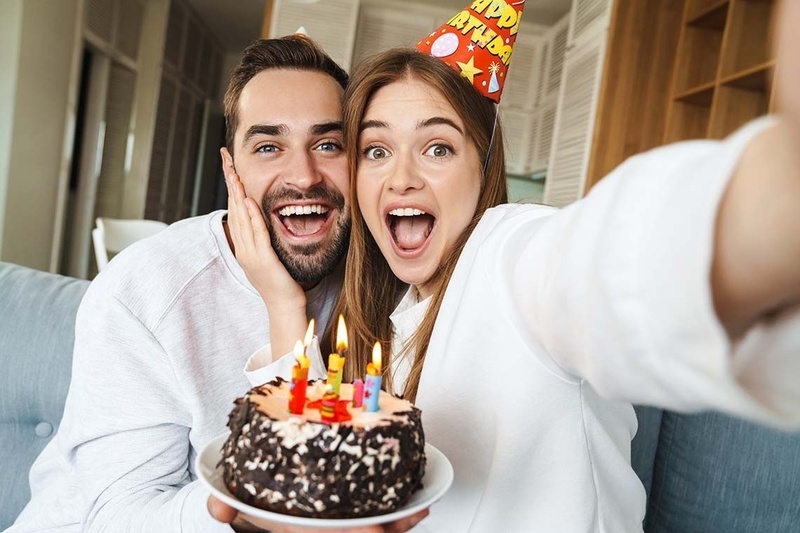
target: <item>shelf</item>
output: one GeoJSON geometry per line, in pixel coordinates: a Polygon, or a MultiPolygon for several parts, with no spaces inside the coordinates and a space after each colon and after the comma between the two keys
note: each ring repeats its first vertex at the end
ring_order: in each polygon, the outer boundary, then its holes
{"type": "Polygon", "coordinates": [[[732,86],[721,86],[718,90],[716,97],[714,116],[709,129],[709,138],[722,138],[728,135],[749,121],[768,113],[769,109],[770,96],[768,92],[743,89],[732,86]]]}
{"type": "Polygon", "coordinates": [[[707,4],[696,13],[686,20],[686,25],[700,27],[722,31],[725,27],[730,3],[729,0],[718,0],[710,2],[704,2],[707,4]]]}
{"type": "Polygon", "coordinates": [[[696,105],[680,101],[672,103],[672,110],[665,138],[665,143],[670,143],[687,140],[705,138],[707,135],[711,108],[707,106],[696,105]]]}
{"type": "Polygon", "coordinates": [[[714,11],[723,5],[726,6],[730,3],[730,0],[686,0],[686,3],[684,13],[684,24],[691,24],[707,15],[709,13],[714,11]]]}
{"type": "Polygon", "coordinates": [[[679,48],[676,70],[675,93],[679,94],[696,87],[715,81],[716,79],[722,45],[723,31],[686,25],[679,48]]]}
{"type": "Polygon", "coordinates": [[[733,74],[726,77],[721,80],[722,85],[736,88],[764,93],[769,95],[772,90],[772,84],[774,73],[775,61],[771,60],[759,65],[755,66],[733,74]]]}
{"type": "Polygon", "coordinates": [[[692,105],[710,107],[712,103],[714,94],[715,84],[713,81],[700,86],[686,91],[674,97],[675,102],[681,102],[692,105]]]}
{"type": "Polygon", "coordinates": [[[732,0],[731,13],[728,23],[729,30],[722,56],[721,76],[725,78],[733,74],[762,64],[768,61],[772,54],[773,16],[775,9],[775,0],[732,0]]]}

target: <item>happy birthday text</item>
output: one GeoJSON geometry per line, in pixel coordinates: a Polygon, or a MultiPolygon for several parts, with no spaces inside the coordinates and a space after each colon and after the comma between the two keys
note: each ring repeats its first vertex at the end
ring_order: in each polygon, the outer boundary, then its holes
{"type": "MultiPolygon", "coordinates": [[[[446,24],[459,30],[463,35],[468,35],[471,31],[470,40],[480,47],[486,49],[501,60],[504,65],[508,65],[513,49],[511,45],[506,43],[504,38],[499,35],[478,18],[473,15],[469,10],[465,9],[450,19],[446,24]]],[[[478,14],[482,14],[489,20],[496,19],[496,24],[499,29],[510,28],[509,35],[516,35],[521,20],[521,16],[514,7],[503,0],[474,0],[469,8],[478,14]]]]}

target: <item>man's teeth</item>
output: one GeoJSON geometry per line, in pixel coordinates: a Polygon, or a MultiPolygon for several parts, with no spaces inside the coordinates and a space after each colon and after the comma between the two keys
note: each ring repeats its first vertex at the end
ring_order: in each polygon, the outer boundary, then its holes
{"type": "Polygon", "coordinates": [[[389,212],[390,215],[395,216],[403,217],[404,216],[415,216],[428,214],[421,210],[413,208],[397,208],[399,209],[394,209],[389,212]]]}
{"type": "Polygon", "coordinates": [[[281,216],[301,215],[318,214],[322,214],[327,213],[329,209],[327,207],[320,205],[291,205],[280,209],[277,213],[281,216]]]}

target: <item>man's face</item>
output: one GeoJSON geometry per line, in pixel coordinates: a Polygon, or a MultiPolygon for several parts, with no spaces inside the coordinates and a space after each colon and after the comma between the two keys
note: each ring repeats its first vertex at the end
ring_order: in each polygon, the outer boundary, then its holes
{"type": "Polygon", "coordinates": [[[347,162],[342,142],[341,117],[342,88],[329,76],[319,72],[282,69],[270,69],[260,73],[248,82],[241,93],[238,110],[239,125],[234,137],[234,158],[226,149],[222,149],[223,169],[226,174],[237,172],[248,195],[261,205],[274,250],[293,278],[305,286],[311,286],[335,269],[347,250],[350,224],[349,213],[344,203],[349,191],[347,162]]]}

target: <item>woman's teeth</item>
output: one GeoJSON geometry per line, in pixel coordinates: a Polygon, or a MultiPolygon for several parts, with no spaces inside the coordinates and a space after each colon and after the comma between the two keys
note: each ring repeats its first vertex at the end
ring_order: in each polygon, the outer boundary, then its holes
{"type": "Polygon", "coordinates": [[[390,211],[389,215],[402,217],[403,216],[416,216],[428,214],[421,210],[414,208],[398,208],[390,211]]]}

